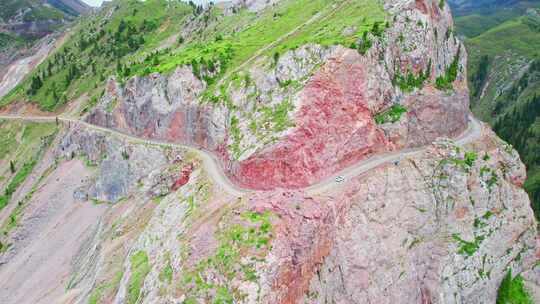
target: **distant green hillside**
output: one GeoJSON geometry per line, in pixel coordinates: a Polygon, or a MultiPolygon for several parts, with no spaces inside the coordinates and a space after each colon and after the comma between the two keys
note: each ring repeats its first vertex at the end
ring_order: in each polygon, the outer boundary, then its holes
{"type": "Polygon", "coordinates": [[[453,13],[457,32],[465,37],[472,38],[477,36],[507,21],[514,19],[523,15],[528,8],[540,8],[540,0],[531,0],[527,1],[521,0],[479,0],[475,1],[467,0],[449,0],[453,13]]]}
{"type": "MultiPolygon", "coordinates": [[[[471,82],[471,89],[473,109],[477,115],[486,121],[493,122],[511,106],[515,104],[512,100],[520,96],[511,96],[511,101],[504,93],[508,92],[514,83],[518,81],[527,70],[527,66],[535,59],[540,57],[540,22],[527,16],[523,16],[506,22],[472,39],[468,39],[466,43],[469,53],[469,74],[471,82]]],[[[531,96],[534,90],[534,86],[523,90],[527,97],[531,96]]]]}
{"type": "Polygon", "coordinates": [[[90,8],[85,4],[78,0],[7,0],[2,0],[0,3],[0,22],[6,23],[12,20],[19,18],[23,20],[61,20],[72,17],[76,17],[81,13],[86,12],[90,8]]]}
{"type": "MultiPolygon", "coordinates": [[[[469,54],[469,76],[471,92],[471,107],[476,116],[491,124],[499,136],[510,143],[519,151],[523,161],[527,165],[529,178],[526,183],[526,189],[533,200],[533,208],[538,218],[540,218],[540,147],[540,16],[533,10],[529,9],[524,15],[516,17],[493,27],[487,24],[479,25],[476,29],[481,33],[472,38],[465,40],[469,54]],[[487,26],[489,30],[481,32],[482,26],[487,26]]],[[[460,31],[472,33],[471,26],[460,31]]],[[[461,17],[475,19],[475,16],[461,17]]],[[[501,16],[508,12],[502,12],[501,16]]]]}
{"type": "Polygon", "coordinates": [[[208,83],[207,100],[214,102],[225,102],[224,98],[214,95],[218,90],[215,86],[239,66],[259,51],[271,45],[266,54],[275,57],[288,50],[310,42],[316,42],[326,46],[340,44],[349,46],[367,31],[381,32],[385,25],[385,13],[378,0],[370,0],[358,2],[326,0],[285,0],[257,14],[241,8],[232,15],[225,15],[221,8],[213,6],[206,10],[189,3],[160,0],[137,1],[119,0],[108,4],[96,15],[82,19],[67,42],[34,71],[23,83],[2,100],[0,106],[18,100],[28,100],[37,104],[44,110],[53,111],[86,92],[90,97],[90,107],[103,90],[107,78],[114,75],[121,81],[135,75],[144,75],[154,72],[167,73],[182,65],[191,65],[197,75],[208,83]],[[326,16],[323,21],[310,23],[278,45],[273,45],[279,38],[304,24],[318,13],[326,16]],[[344,28],[356,28],[355,32],[346,36],[342,34],[344,28]],[[339,10],[333,5],[341,5],[339,10]]]}
{"type": "Polygon", "coordinates": [[[523,11],[528,8],[533,7],[538,7],[540,1],[536,0],[447,0],[449,3],[453,12],[454,16],[458,17],[471,15],[475,14],[484,15],[496,14],[506,10],[512,10],[517,9],[523,11]]]}
{"type": "Polygon", "coordinates": [[[512,9],[505,9],[490,14],[484,15],[477,13],[472,14],[458,17],[455,18],[455,24],[457,31],[459,34],[470,38],[475,37],[483,33],[488,30],[497,26],[507,21],[515,18],[520,16],[521,14],[518,10],[512,9]]]}
{"type": "Polygon", "coordinates": [[[2,30],[0,33],[0,63],[3,54],[8,56],[8,57],[26,47],[30,47],[36,40],[57,30],[67,23],[73,21],[80,13],[87,12],[90,8],[85,4],[78,0],[2,0],[0,3],[0,27],[2,30]]]}

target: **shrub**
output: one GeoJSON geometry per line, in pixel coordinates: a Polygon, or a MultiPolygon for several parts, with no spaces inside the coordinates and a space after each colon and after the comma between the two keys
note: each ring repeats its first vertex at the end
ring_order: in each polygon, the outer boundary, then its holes
{"type": "Polygon", "coordinates": [[[403,114],[407,112],[407,109],[401,105],[393,105],[391,108],[375,116],[375,122],[378,124],[390,123],[394,123],[400,120],[402,115],[403,114]]]}
{"type": "Polygon", "coordinates": [[[358,44],[356,48],[361,55],[365,55],[367,52],[371,47],[373,43],[369,37],[368,36],[368,32],[364,32],[362,37],[358,43],[358,44]]]}
{"type": "Polygon", "coordinates": [[[411,92],[415,90],[415,89],[419,89],[423,87],[425,81],[429,78],[430,67],[427,72],[421,71],[417,77],[414,73],[408,70],[406,75],[401,74],[397,71],[393,80],[393,85],[398,85],[400,89],[404,92],[411,92]]]}
{"type": "Polygon", "coordinates": [[[474,164],[474,163],[478,158],[478,156],[476,152],[472,151],[469,151],[465,153],[465,163],[468,167],[472,167],[474,164]]]}
{"type": "Polygon", "coordinates": [[[455,57],[453,61],[450,66],[446,69],[446,73],[436,78],[436,82],[435,85],[437,89],[442,90],[451,90],[453,87],[453,82],[457,79],[459,64],[460,54],[461,50],[459,48],[455,57]]]}
{"type": "Polygon", "coordinates": [[[496,304],[533,304],[533,300],[524,287],[523,278],[519,275],[515,276],[517,277],[512,278],[511,270],[509,270],[500,285],[498,291],[496,304]]]}

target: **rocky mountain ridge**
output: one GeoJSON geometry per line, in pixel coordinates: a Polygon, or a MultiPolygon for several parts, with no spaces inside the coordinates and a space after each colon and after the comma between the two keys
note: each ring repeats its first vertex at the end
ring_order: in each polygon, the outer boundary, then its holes
{"type": "MultiPolygon", "coordinates": [[[[68,108],[62,115],[76,117],[60,121],[49,118],[49,124],[59,129],[52,143],[37,136],[13,135],[12,122],[2,122],[0,130],[14,139],[8,151],[17,151],[24,141],[43,142],[47,153],[40,157],[32,176],[11,194],[0,218],[5,218],[0,250],[0,302],[10,303],[493,303],[505,296],[503,280],[511,271],[513,288],[538,299],[540,247],[534,216],[522,187],[527,174],[516,150],[501,140],[485,125],[479,125],[478,135],[458,144],[454,140],[469,129],[469,93],[467,83],[467,51],[454,33],[451,13],[446,3],[436,0],[407,0],[379,2],[325,1],[300,3],[284,1],[250,1],[256,12],[238,7],[210,8],[224,11],[215,21],[204,12],[185,19],[183,42],[174,55],[151,52],[148,58],[128,66],[135,71],[146,62],[145,72],[131,74],[121,62],[118,75],[104,80],[105,90],[93,106],[68,108]],[[404,151],[421,147],[418,153],[382,164],[359,175],[338,180],[318,193],[308,192],[305,187],[386,151],[404,151]],[[209,174],[199,154],[180,145],[199,147],[219,157],[220,169],[237,185],[253,190],[242,194],[229,193],[209,174]],[[207,46],[188,44],[200,26],[206,30],[231,22],[237,27],[207,41],[207,46]],[[253,28],[274,39],[247,52],[253,28]],[[384,19],[366,23],[365,11],[374,16],[378,7],[384,19]],[[319,12],[298,16],[298,7],[313,8],[320,4],[319,12]],[[292,15],[303,22],[278,28],[292,15]],[[210,48],[222,57],[217,60],[204,56],[210,48]],[[338,41],[329,39],[326,31],[339,34],[338,41]],[[80,118],[94,127],[69,122],[80,118]],[[153,143],[134,141],[132,137],[151,139],[153,143]]],[[[0,160],[0,170],[10,177],[10,153],[0,160]]],[[[30,115],[11,105],[3,115],[30,115]]],[[[0,181],[12,190],[15,177],[0,181]]],[[[111,5],[111,17],[123,10],[111,5]]]]}
{"type": "Polygon", "coordinates": [[[130,79],[123,89],[113,80],[109,83],[101,106],[88,116],[87,122],[118,129],[136,135],[190,143],[220,154],[230,175],[241,184],[254,188],[291,187],[305,186],[374,153],[396,149],[423,145],[441,136],[456,136],[465,131],[468,113],[467,88],[463,74],[466,65],[464,48],[454,36],[436,37],[435,32],[449,32],[451,17],[449,11],[417,3],[409,6],[395,6],[395,27],[388,29],[385,41],[378,41],[363,58],[357,51],[343,48],[328,48],[318,45],[309,45],[284,54],[273,63],[273,58],[263,58],[241,73],[251,82],[243,87],[230,82],[226,91],[233,103],[216,106],[198,106],[197,97],[208,87],[188,68],[179,68],[167,78],[156,74],[130,79]],[[386,136],[374,121],[374,116],[393,107],[395,102],[401,99],[410,110],[401,122],[407,128],[392,128],[386,136]],[[448,67],[456,64],[455,90],[450,94],[432,89],[437,78],[445,77],[448,67]],[[280,122],[265,122],[265,113],[256,113],[254,118],[249,119],[261,101],[274,107],[273,111],[282,115],[280,122]],[[412,77],[417,79],[422,90],[407,95],[402,92],[416,89],[405,82],[412,77]],[[400,41],[403,30],[408,30],[411,34],[400,41]],[[418,40],[433,37],[424,46],[418,40]],[[427,106],[422,95],[428,95],[431,104],[427,106]],[[407,45],[414,45],[416,49],[404,52],[407,45]],[[285,84],[297,82],[301,89],[285,84]],[[394,86],[395,81],[401,81],[404,87],[394,86]],[[430,17],[436,18],[437,23],[431,23],[430,17]],[[313,68],[323,65],[316,73],[313,68]],[[431,49],[427,44],[438,45],[431,49]],[[262,134],[261,129],[270,129],[262,134]],[[258,127],[258,123],[269,124],[258,127]]]}

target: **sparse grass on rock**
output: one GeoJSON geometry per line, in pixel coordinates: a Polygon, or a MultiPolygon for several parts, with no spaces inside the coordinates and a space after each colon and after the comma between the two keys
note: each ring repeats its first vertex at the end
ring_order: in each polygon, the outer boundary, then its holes
{"type": "Polygon", "coordinates": [[[151,269],[148,256],[146,252],[142,251],[138,251],[130,257],[131,269],[131,275],[128,284],[128,289],[127,304],[134,304],[138,301],[143,284],[146,277],[151,269]]]}

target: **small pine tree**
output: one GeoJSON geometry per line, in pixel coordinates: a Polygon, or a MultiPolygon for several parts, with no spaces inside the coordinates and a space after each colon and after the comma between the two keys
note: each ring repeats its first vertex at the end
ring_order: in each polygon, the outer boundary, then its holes
{"type": "Polygon", "coordinates": [[[118,75],[122,75],[122,72],[123,68],[121,63],[119,62],[117,62],[117,68],[116,66],[117,73],[118,75]]]}
{"type": "Polygon", "coordinates": [[[11,160],[10,163],[10,170],[13,175],[15,172],[15,166],[13,160],[11,160]]]}
{"type": "Polygon", "coordinates": [[[274,63],[273,61],[274,66],[276,66],[279,60],[280,56],[279,52],[275,52],[273,56],[273,59],[274,63]]]}

